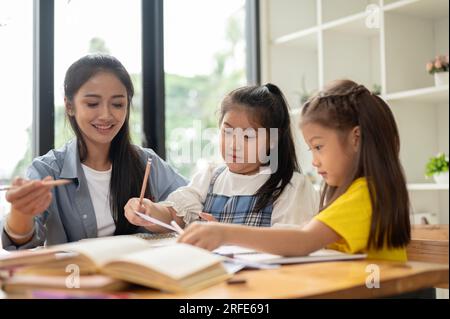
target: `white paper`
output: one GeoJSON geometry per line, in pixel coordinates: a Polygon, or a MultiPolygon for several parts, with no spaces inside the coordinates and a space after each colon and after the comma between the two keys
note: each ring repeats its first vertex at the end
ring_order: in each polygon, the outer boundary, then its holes
{"type": "Polygon", "coordinates": [[[134,213],[143,219],[157,225],[164,227],[173,231],[177,232],[177,230],[172,226],[161,221],[157,219],[144,214],[136,211],[134,213]]]}

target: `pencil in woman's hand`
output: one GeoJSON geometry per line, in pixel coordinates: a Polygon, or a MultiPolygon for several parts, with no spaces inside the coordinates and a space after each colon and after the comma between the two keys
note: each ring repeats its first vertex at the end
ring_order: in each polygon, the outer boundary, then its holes
{"type": "MultiPolygon", "coordinates": [[[[48,180],[42,181],[42,184],[46,186],[60,186],[68,184],[72,182],[71,180],[65,179],[59,179],[55,180],[48,180]]],[[[18,188],[18,186],[2,186],[4,187],[0,187],[0,191],[5,191],[18,188]]]]}
{"type": "Polygon", "coordinates": [[[142,203],[145,193],[148,180],[148,179],[150,172],[152,160],[148,158],[146,166],[145,173],[141,189],[141,192],[139,200],[139,205],[142,205],[142,203]]]}

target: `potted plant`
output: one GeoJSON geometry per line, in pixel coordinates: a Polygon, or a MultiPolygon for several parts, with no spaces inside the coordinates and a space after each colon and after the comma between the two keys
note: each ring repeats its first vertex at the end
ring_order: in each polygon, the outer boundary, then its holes
{"type": "Polygon", "coordinates": [[[440,153],[436,156],[431,158],[426,165],[426,176],[429,177],[433,176],[436,183],[441,184],[449,184],[449,158],[444,153],[440,153]]]}
{"type": "Polygon", "coordinates": [[[436,86],[445,85],[449,84],[449,57],[447,54],[446,56],[440,55],[441,56],[436,56],[435,59],[427,63],[426,68],[429,73],[434,75],[435,80],[435,84],[436,86]]]}

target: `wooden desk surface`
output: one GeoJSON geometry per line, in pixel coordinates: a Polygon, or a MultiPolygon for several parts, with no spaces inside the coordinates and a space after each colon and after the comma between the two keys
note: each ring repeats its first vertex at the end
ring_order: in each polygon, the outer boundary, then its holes
{"type": "Polygon", "coordinates": [[[219,298],[224,299],[269,298],[369,298],[395,295],[432,287],[443,282],[449,283],[449,270],[448,265],[443,265],[415,262],[401,263],[373,260],[360,260],[358,261],[329,262],[309,264],[288,265],[272,270],[253,270],[243,271],[235,275],[235,278],[244,278],[246,283],[231,285],[225,282],[196,292],[184,294],[171,294],[154,291],[142,291],[135,297],[142,298],[197,298],[202,299],[219,298]],[[365,268],[371,264],[379,265],[380,275],[380,288],[374,288],[370,289],[366,287],[366,279],[371,272],[365,268]]]}

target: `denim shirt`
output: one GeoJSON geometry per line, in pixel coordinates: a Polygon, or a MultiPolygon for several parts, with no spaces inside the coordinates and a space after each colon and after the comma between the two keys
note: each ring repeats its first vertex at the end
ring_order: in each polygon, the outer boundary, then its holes
{"type": "MultiPolygon", "coordinates": [[[[59,149],[50,151],[45,155],[34,159],[26,174],[28,179],[41,179],[47,176],[51,176],[55,179],[71,179],[74,183],[52,188],[53,198],[47,210],[41,214],[34,217],[35,223],[35,231],[31,241],[19,246],[15,245],[3,229],[4,220],[0,222],[3,249],[9,250],[26,249],[44,245],[52,245],[75,241],[86,238],[97,238],[97,224],[94,209],[83,170],[81,166],[76,139],[74,139],[59,149]]],[[[148,183],[155,201],[164,200],[172,192],[182,186],[186,185],[188,181],[180,175],[164,161],[152,149],[146,149],[136,146],[143,164],[147,162],[148,157],[152,159],[152,167],[148,183]]],[[[147,230],[141,227],[137,231],[142,232],[147,230]]]]}

